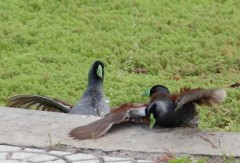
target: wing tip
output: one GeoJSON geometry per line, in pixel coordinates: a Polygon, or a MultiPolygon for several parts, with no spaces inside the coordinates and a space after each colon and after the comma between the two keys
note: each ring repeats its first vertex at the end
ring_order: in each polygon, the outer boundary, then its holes
{"type": "Polygon", "coordinates": [[[79,136],[82,135],[77,133],[77,131],[78,133],[77,128],[75,128],[71,130],[68,134],[68,136],[72,138],[74,140],[83,140],[88,138],[83,138],[79,136]]]}

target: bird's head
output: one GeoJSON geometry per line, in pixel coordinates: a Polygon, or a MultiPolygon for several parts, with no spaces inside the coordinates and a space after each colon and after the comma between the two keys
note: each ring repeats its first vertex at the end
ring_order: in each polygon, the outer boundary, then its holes
{"type": "Polygon", "coordinates": [[[90,70],[89,73],[89,79],[92,80],[103,79],[104,77],[104,66],[103,62],[99,61],[95,61],[92,65],[90,70]]]}
{"type": "Polygon", "coordinates": [[[90,86],[99,86],[103,84],[104,76],[104,66],[103,62],[99,61],[95,61],[92,65],[90,70],[89,71],[88,78],[89,82],[88,82],[90,86]]]}
{"type": "Polygon", "coordinates": [[[145,96],[149,96],[150,97],[157,92],[165,93],[170,94],[170,92],[167,87],[166,87],[163,85],[154,85],[153,87],[145,91],[142,95],[145,96]]]}
{"type": "Polygon", "coordinates": [[[104,64],[100,61],[95,61],[93,64],[93,68],[97,77],[99,78],[103,78],[104,76],[104,64]]]}

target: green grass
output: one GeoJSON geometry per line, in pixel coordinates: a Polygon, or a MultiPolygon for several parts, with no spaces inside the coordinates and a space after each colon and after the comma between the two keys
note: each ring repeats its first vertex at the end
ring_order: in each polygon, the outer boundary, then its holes
{"type": "Polygon", "coordinates": [[[240,163],[240,159],[238,158],[231,157],[227,157],[223,156],[224,157],[214,156],[211,157],[201,156],[196,157],[192,156],[193,157],[187,156],[183,156],[175,158],[174,158],[168,161],[168,163],[194,163],[192,162],[197,163],[212,163],[219,162],[223,163],[221,162],[228,163],[240,163]]]}
{"type": "MultiPolygon", "coordinates": [[[[239,31],[240,17],[240,4],[238,0],[228,1],[224,0],[194,1],[163,0],[159,1],[147,0],[120,0],[116,1],[100,0],[83,0],[79,1],[69,0],[34,0],[30,1],[12,0],[1,0],[0,6],[0,104],[4,105],[8,97],[17,94],[36,94],[59,98],[74,104],[81,96],[86,86],[89,67],[94,60],[103,60],[106,66],[106,73],[104,86],[106,95],[110,98],[112,106],[131,101],[145,102],[149,99],[141,97],[142,92],[153,85],[161,83],[169,87],[172,92],[177,92],[180,87],[203,87],[207,88],[224,87],[239,80],[240,64],[240,35],[239,31]],[[143,68],[147,69],[147,74],[134,74],[134,68],[143,68]]],[[[200,127],[207,130],[240,131],[240,90],[227,88],[228,97],[225,103],[219,107],[199,107],[200,117],[200,127]]]]}

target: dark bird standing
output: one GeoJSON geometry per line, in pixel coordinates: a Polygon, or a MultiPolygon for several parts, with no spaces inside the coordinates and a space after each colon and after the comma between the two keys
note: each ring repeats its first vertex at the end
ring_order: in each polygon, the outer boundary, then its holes
{"type": "Polygon", "coordinates": [[[141,122],[150,124],[150,126],[153,126],[152,121],[156,121],[157,125],[169,127],[177,127],[182,125],[186,125],[197,117],[196,104],[208,105],[209,106],[223,102],[226,95],[225,90],[221,89],[187,89],[183,90],[177,95],[171,95],[167,87],[160,85],[156,85],[151,88],[150,92],[151,99],[149,104],[145,103],[132,103],[124,104],[116,108],[116,110],[113,109],[110,114],[107,115],[103,118],[87,125],[81,126],[74,129],[70,131],[69,135],[75,139],[82,140],[92,138],[97,138],[103,135],[115,124],[119,124],[124,122],[139,121],[139,119],[145,119],[141,122]]]}
{"type": "Polygon", "coordinates": [[[12,107],[24,108],[28,109],[34,106],[36,110],[58,111],[73,114],[89,115],[100,116],[104,116],[110,112],[110,109],[104,97],[103,85],[104,77],[104,64],[100,61],[95,61],[92,65],[88,75],[88,84],[87,88],[78,103],[74,106],[71,105],[59,100],[37,95],[17,95],[10,98],[9,98],[8,102],[5,106],[12,107]]]}

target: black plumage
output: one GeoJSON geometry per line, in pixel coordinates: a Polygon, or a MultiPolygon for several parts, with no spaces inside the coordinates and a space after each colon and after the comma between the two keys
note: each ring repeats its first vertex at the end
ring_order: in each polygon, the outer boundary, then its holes
{"type": "Polygon", "coordinates": [[[196,104],[200,105],[204,105],[211,106],[215,104],[219,104],[224,101],[224,100],[226,96],[226,91],[223,89],[206,89],[199,88],[195,89],[185,89],[181,90],[180,94],[172,95],[168,93],[161,92],[157,92],[152,95],[151,98],[149,105],[146,109],[146,114],[149,118],[152,114],[155,120],[157,125],[168,127],[177,127],[183,125],[197,126],[197,121],[198,117],[197,115],[196,104]]]}

